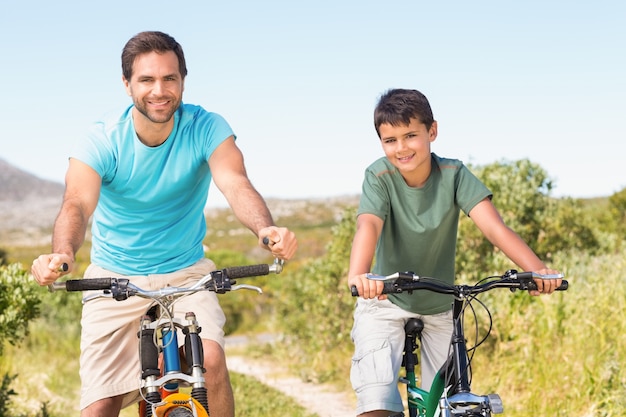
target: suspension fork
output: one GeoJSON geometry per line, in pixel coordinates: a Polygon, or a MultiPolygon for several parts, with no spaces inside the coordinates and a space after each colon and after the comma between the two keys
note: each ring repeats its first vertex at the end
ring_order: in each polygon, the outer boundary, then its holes
{"type": "Polygon", "coordinates": [[[185,317],[187,324],[183,330],[185,337],[185,356],[190,375],[197,380],[192,385],[191,397],[195,399],[209,412],[207,392],[204,377],[205,370],[204,365],[204,355],[202,342],[199,334],[201,330],[194,313],[188,312],[185,317]]]}
{"type": "Polygon", "coordinates": [[[160,402],[162,398],[159,388],[154,386],[154,382],[158,379],[161,373],[158,362],[159,354],[159,349],[154,342],[154,335],[155,331],[151,326],[153,319],[150,315],[146,315],[141,319],[139,335],[141,345],[140,357],[142,373],[142,379],[147,382],[148,387],[145,396],[145,401],[141,401],[139,405],[139,412],[140,416],[152,417],[152,408],[150,404],[160,402]]]}

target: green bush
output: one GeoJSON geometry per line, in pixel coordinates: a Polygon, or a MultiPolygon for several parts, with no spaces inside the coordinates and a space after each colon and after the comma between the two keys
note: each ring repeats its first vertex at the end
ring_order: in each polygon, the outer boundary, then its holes
{"type": "MultiPolygon", "coordinates": [[[[273,300],[271,291],[266,291],[269,286],[269,281],[273,278],[270,276],[260,276],[262,277],[247,278],[235,280],[237,284],[246,284],[258,286],[264,291],[264,295],[259,295],[256,291],[244,290],[233,291],[225,294],[219,294],[218,298],[226,317],[226,324],[224,328],[226,335],[239,332],[243,332],[255,327],[258,331],[263,330],[259,323],[265,323],[272,314],[272,308],[273,300]]],[[[257,262],[250,259],[240,252],[231,250],[216,250],[207,254],[207,257],[215,263],[218,269],[235,266],[239,266],[252,264],[257,262]]]]}
{"type": "MultiPolygon", "coordinates": [[[[40,288],[23,268],[20,264],[12,264],[0,267],[0,338],[12,344],[16,344],[29,334],[28,326],[30,321],[39,316],[40,311],[39,306],[41,302],[39,292],[40,288]]],[[[4,345],[0,344],[0,356],[2,353],[4,345]]]]}
{"type": "MultiPolygon", "coordinates": [[[[521,160],[512,162],[500,162],[480,167],[472,167],[472,171],[482,180],[493,193],[493,203],[500,213],[504,222],[522,238],[547,264],[551,265],[553,255],[561,251],[576,249],[596,253],[600,248],[592,222],[586,217],[581,203],[572,199],[557,199],[550,197],[552,182],[545,171],[539,166],[527,160],[521,160]]],[[[468,217],[462,215],[459,224],[459,237],[457,246],[456,267],[457,274],[466,281],[472,281],[481,278],[486,274],[501,273],[513,266],[510,261],[491,244],[468,217]]]]}
{"type": "MultiPolygon", "coordinates": [[[[0,267],[0,338],[3,342],[0,342],[0,355],[4,351],[4,340],[14,345],[20,342],[29,335],[29,323],[40,315],[39,305],[41,301],[39,297],[39,287],[20,264],[11,264],[0,267]]],[[[5,373],[0,384],[0,417],[28,417],[24,414],[16,414],[12,409],[12,397],[17,396],[17,392],[11,388],[11,384],[17,376],[5,373]]],[[[50,417],[45,402],[35,417],[50,417]]]]}
{"type": "Polygon", "coordinates": [[[351,315],[355,300],[351,295],[347,285],[348,260],[355,227],[355,208],[347,208],[339,224],[332,228],[332,238],[325,255],[308,263],[297,271],[291,279],[285,281],[277,296],[281,301],[278,314],[286,336],[280,355],[291,359],[303,379],[321,382],[340,379],[348,372],[350,362],[345,359],[351,355],[353,348],[350,338],[350,332],[352,325],[351,315]]]}

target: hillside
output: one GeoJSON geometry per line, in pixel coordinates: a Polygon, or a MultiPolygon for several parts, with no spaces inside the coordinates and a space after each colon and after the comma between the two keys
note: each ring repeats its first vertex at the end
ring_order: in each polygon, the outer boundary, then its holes
{"type": "MultiPolygon", "coordinates": [[[[0,159],[0,247],[28,247],[49,245],[52,225],[59,209],[64,189],[63,184],[41,179],[0,159]]],[[[317,199],[298,199],[294,200],[276,199],[268,199],[267,203],[277,224],[299,230],[316,231],[302,236],[300,247],[308,249],[309,254],[319,253],[329,238],[328,229],[338,221],[345,207],[357,205],[358,195],[317,199]]],[[[239,224],[229,208],[208,208],[206,214],[208,227],[207,236],[209,243],[216,242],[215,246],[244,250],[244,246],[254,246],[254,241],[247,238],[241,240],[241,236],[251,236],[250,232],[239,224]]]]}
{"type": "Polygon", "coordinates": [[[62,198],[64,188],[62,184],[39,178],[10,164],[0,158],[0,245],[20,246],[25,245],[37,245],[49,242],[49,233],[42,233],[44,229],[49,229],[54,220],[62,198]]]}

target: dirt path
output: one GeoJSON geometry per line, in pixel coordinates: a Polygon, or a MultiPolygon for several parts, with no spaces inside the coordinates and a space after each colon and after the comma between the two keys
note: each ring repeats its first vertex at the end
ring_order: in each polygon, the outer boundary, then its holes
{"type": "MultiPolygon", "coordinates": [[[[231,371],[253,376],[261,382],[276,389],[293,398],[300,404],[321,417],[355,417],[355,403],[351,392],[346,393],[338,392],[330,386],[316,384],[304,382],[300,378],[289,375],[286,369],[279,366],[275,363],[270,363],[252,359],[227,352],[227,361],[228,367],[231,371]]],[[[243,342],[231,339],[226,345],[238,344],[243,342]]]]}

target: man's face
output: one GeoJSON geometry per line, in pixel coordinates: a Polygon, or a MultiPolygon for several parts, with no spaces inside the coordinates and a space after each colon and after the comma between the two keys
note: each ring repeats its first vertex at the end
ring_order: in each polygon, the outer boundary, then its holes
{"type": "Polygon", "coordinates": [[[124,85],[136,108],[147,119],[153,123],[168,123],[180,105],[184,88],[184,79],[180,73],[178,59],[174,51],[168,51],[162,54],[155,52],[146,53],[137,56],[133,64],[132,76],[130,80],[123,78],[124,85]]]}

